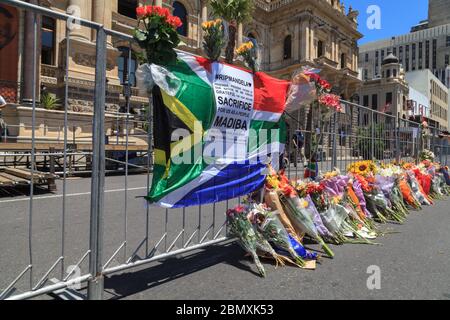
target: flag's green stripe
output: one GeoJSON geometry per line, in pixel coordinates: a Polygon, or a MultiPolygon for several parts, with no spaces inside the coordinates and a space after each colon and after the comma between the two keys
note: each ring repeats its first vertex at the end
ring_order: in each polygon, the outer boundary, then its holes
{"type": "Polygon", "coordinates": [[[171,159],[171,164],[167,176],[164,177],[166,168],[164,166],[162,174],[159,170],[158,174],[159,180],[152,179],[156,184],[152,188],[147,198],[152,202],[156,202],[160,200],[168,194],[182,187],[198,177],[208,165],[202,158],[202,148],[203,142],[200,143],[183,152],[183,153],[179,155],[178,163],[174,163],[174,159],[171,159]],[[164,178],[163,181],[159,179],[164,178]],[[199,148],[197,151],[196,147],[199,148]]]}
{"type": "Polygon", "coordinates": [[[211,84],[207,83],[194,72],[185,61],[179,59],[176,65],[168,67],[168,68],[174,75],[180,79],[181,83],[181,87],[176,96],[178,100],[188,108],[197,119],[202,122],[204,128],[209,128],[213,120],[215,113],[215,98],[211,84]]]}
{"type": "Polygon", "coordinates": [[[277,141],[282,143],[286,142],[287,133],[286,126],[284,118],[281,118],[279,122],[272,122],[266,121],[252,120],[250,124],[250,129],[248,147],[249,152],[253,152],[263,145],[272,143],[277,141]],[[271,130],[276,130],[280,134],[272,136],[271,130]]]}

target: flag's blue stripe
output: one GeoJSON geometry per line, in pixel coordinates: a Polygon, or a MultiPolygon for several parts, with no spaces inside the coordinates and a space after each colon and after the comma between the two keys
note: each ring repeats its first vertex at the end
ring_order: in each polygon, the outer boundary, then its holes
{"type": "Polygon", "coordinates": [[[181,200],[174,204],[173,208],[205,204],[218,202],[246,195],[257,190],[263,186],[265,179],[265,175],[261,172],[266,169],[266,165],[262,163],[254,164],[249,164],[248,162],[244,164],[231,164],[222,170],[213,178],[187,193],[181,200]]]}

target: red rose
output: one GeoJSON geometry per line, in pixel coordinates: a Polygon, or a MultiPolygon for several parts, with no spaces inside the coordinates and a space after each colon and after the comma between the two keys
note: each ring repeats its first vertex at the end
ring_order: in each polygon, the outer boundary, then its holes
{"type": "Polygon", "coordinates": [[[138,18],[141,18],[145,16],[146,12],[146,8],[142,6],[138,7],[136,9],[136,14],[138,18]]]}
{"type": "Polygon", "coordinates": [[[170,24],[175,28],[178,28],[182,26],[182,22],[180,18],[176,16],[170,16],[167,21],[170,24]]]}

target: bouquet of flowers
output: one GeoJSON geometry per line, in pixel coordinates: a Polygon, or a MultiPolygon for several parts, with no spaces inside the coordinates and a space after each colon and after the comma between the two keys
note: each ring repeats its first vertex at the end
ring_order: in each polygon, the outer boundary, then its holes
{"type": "Polygon", "coordinates": [[[257,55],[255,45],[250,41],[242,44],[236,49],[236,54],[241,57],[242,57],[247,66],[251,69],[254,74],[257,70],[256,65],[256,61],[257,55]]]}
{"type": "Polygon", "coordinates": [[[424,160],[428,160],[433,162],[435,158],[435,155],[431,150],[425,149],[419,154],[419,158],[422,162],[424,160]]]}
{"type": "Polygon", "coordinates": [[[172,16],[167,8],[163,8],[159,6],[149,6],[141,6],[136,8],[136,12],[138,21],[138,26],[134,31],[134,37],[137,41],[139,45],[146,52],[146,59],[148,64],[166,65],[171,64],[176,62],[177,56],[175,49],[180,42],[179,36],[176,29],[183,25],[180,18],[176,16],[172,16]],[[144,26],[144,30],[140,29],[141,22],[144,26]]]}
{"type": "Polygon", "coordinates": [[[316,98],[316,89],[315,84],[311,82],[310,77],[311,74],[316,74],[321,71],[317,69],[313,69],[306,67],[302,67],[299,71],[295,72],[293,76],[287,97],[286,106],[286,112],[292,112],[298,110],[302,106],[308,105],[313,102],[316,98]]]}
{"type": "Polygon", "coordinates": [[[233,209],[229,209],[226,214],[228,219],[227,222],[229,226],[230,234],[238,238],[239,242],[243,249],[251,255],[257,267],[259,274],[263,277],[267,276],[265,270],[258,257],[257,252],[259,239],[255,230],[250,222],[247,217],[245,207],[241,206],[237,206],[237,207],[233,209]]]}
{"type": "Polygon", "coordinates": [[[215,19],[217,20],[207,21],[203,22],[201,26],[204,33],[203,40],[203,49],[206,55],[209,59],[213,61],[217,61],[221,54],[222,49],[225,45],[224,32],[223,24],[221,19],[215,19]]]}
{"type": "Polygon", "coordinates": [[[304,210],[309,213],[311,218],[314,222],[315,225],[321,236],[325,239],[333,237],[324,224],[312,198],[314,197],[322,206],[325,202],[324,197],[324,186],[315,182],[303,183],[296,183],[296,190],[301,199],[307,201],[307,205],[304,210]]]}
{"type": "Polygon", "coordinates": [[[407,170],[408,181],[415,196],[419,203],[423,205],[431,205],[432,203],[428,198],[419,182],[418,182],[414,173],[412,170],[407,170]]]}
{"type": "Polygon", "coordinates": [[[293,224],[296,228],[302,230],[306,234],[317,241],[322,247],[325,252],[328,256],[333,257],[334,254],[324,241],[320,235],[309,213],[303,209],[307,208],[308,203],[305,199],[301,200],[296,192],[292,186],[286,184],[283,188],[280,193],[280,199],[283,205],[286,209],[286,212],[293,224]]]}
{"type": "Polygon", "coordinates": [[[417,209],[421,209],[421,204],[417,198],[416,197],[409,184],[407,179],[408,179],[406,174],[404,174],[398,181],[398,186],[402,195],[403,198],[406,203],[413,208],[417,209]]]}
{"type": "Polygon", "coordinates": [[[302,267],[306,264],[303,259],[313,260],[317,259],[317,255],[307,252],[301,244],[297,243],[288,233],[279,219],[277,211],[260,210],[254,216],[253,221],[257,228],[258,232],[260,232],[266,240],[270,242],[275,248],[284,252],[294,260],[290,262],[302,267]],[[294,250],[293,243],[296,243],[298,249],[294,250]]]}

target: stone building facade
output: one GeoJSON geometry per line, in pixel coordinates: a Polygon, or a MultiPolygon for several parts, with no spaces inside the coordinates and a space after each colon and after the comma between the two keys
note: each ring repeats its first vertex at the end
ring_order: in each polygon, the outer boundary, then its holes
{"type": "MultiPolygon", "coordinates": [[[[359,92],[360,103],[364,106],[376,111],[385,113],[393,116],[397,116],[402,119],[409,119],[408,107],[407,103],[409,90],[408,84],[405,79],[405,73],[399,62],[399,59],[390,52],[385,58],[381,64],[381,77],[365,81],[359,92]]],[[[363,123],[367,124],[371,121],[368,116],[364,117],[363,123]]]]}
{"type": "MultiPolygon", "coordinates": [[[[360,85],[358,78],[358,53],[357,40],[362,36],[357,30],[357,13],[350,8],[346,10],[340,0],[255,0],[255,11],[252,21],[238,28],[238,42],[246,41],[246,37],[255,38],[259,45],[259,60],[261,69],[281,78],[290,78],[293,72],[302,66],[307,65],[321,68],[323,76],[337,87],[337,92],[346,98],[350,98],[360,85]]],[[[69,104],[74,111],[89,111],[92,105],[95,63],[95,32],[84,27],[70,31],[69,52],[69,61],[64,61],[67,43],[65,22],[41,16],[39,22],[38,54],[40,82],[37,87],[38,93],[42,88],[63,98],[65,81],[64,66],[68,63],[69,104]]],[[[82,18],[102,24],[107,28],[130,34],[136,25],[135,6],[149,4],[147,0],[29,0],[29,2],[63,13],[68,11],[79,13],[82,18]]],[[[5,67],[0,70],[0,79],[7,78],[12,83],[21,84],[23,89],[17,90],[15,98],[21,101],[29,99],[30,88],[23,88],[31,74],[30,66],[32,41],[29,15],[20,10],[2,4],[3,9],[12,13],[11,23],[16,23],[14,45],[9,53],[14,52],[19,59],[8,68],[16,71],[4,76],[5,67]]],[[[179,48],[201,55],[201,22],[212,17],[207,0],[163,0],[162,5],[169,8],[186,23],[179,31],[184,44],[179,48]]],[[[107,58],[107,110],[114,112],[124,104],[122,84],[129,65],[126,61],[129,54],[130,43],[109,36],[107,58]]],[[[137,66],[135,54],[139,49],[135,44],[131,44],[131,75],[130,84],[135,85],[134,72],[137,66]]],[[[145,97],[139,97],[136,89],[132,88],[131,104],[136,108],[148,101],[145,97]]],[[[161,4],[161,0],[157,0],[155,4],[161,4]]]]}

